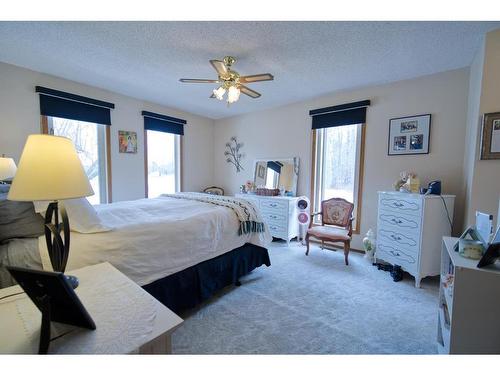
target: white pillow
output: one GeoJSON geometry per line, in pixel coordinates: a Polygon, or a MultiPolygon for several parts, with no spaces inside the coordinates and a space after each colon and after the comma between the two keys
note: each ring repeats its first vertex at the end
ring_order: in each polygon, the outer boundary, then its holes
{"type": "MultiPolygon", "coordinates": [[[[77,232],[86,234],[104,232],[112,230],[112,228],[105,226],[101,221],[96,211],[86,198],[77,198],[75,199],[70,199],[61,201],[65,206],[68,217],[71,230],[77,232]]],[[[48,206],[50,202],[48,201],[34,201],[35,212],[40,213],[44,218],[48,206]]]]}

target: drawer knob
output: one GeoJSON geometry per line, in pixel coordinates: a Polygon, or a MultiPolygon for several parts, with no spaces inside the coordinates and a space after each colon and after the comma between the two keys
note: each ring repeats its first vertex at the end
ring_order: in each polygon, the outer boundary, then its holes
{"type": "Polygon", "coordinates": [[[391,218],[391,221],[397,224],[402,224],[402,221],[398,219],[393,218],[392,220],[391,218]]]}

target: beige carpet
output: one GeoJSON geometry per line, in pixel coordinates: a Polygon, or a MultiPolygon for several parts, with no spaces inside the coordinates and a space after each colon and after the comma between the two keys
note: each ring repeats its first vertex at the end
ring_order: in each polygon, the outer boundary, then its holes
{"type": "Polygon", "coordinates": [[[313,245],[309,256],[304,256],[305,248],[294,241],[288,249],[285,242],[274,242],[269,249],[272,266],[268,268],[263,265],[241,280],[243,286],[227,288],[202,306],[183,315],[185,322],[173,335],[173,353],[180,354],[386,354],[392,353],[409,354],[425,354],[436,353],[435,339],[436,335],[438,294],[438,281],[436,277],[423,279],[421,289],[414,288],[414,279],[406,273],[402,282],[393,282],[388,272],[379,271],[365,260],[360,253],[350,253],[350,266],[345,266],[342,251],[332,252],[313,245]]]}

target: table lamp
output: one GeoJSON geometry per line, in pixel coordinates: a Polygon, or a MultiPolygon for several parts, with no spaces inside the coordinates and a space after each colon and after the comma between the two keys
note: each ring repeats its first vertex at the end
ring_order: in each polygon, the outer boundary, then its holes
{"type": "MultiPolygon", "coordinates": [[[[7,199],[15,201],[50,201],[45,216],[45,234],[47,247],[53,270],[64,273],[68,259],[70,242],[70,232],[69,221],[63,204],[58,204],[59,200],[78,198],[93,195],[94,193],[72,141],[68,138],[50,135],[29,135],[22,153],[17,171],[12,182],[7,199]],[[59,213],[63,222],[59,223],[59,213]]],[[[75,276],[66,276],[75,289],[79,282],[75,276]]]]}
{"type": "Polygon", "coordinates": [[[4,183],[4,184],[8,183],[6,180],[13,178],[16,172],[17,168],[15,163],[13,159],[5,157],[3,154],[1,158],[0,156],[0,183],[4,183]]]}

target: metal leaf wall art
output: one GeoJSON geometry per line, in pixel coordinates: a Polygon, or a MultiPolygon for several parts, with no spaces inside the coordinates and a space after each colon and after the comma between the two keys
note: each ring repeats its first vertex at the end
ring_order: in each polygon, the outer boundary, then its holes
{"type": "Polygon", "coordinates": [[[226,162],[234,165],[237,173],[243,170],[241,163],[242,158],[245,157],[245,153],[241,153],[241,148],[245,145],[242,143],[237,141],[237,139],[234,135],[233,137],[231,137],[229,142],[227,142],[225,146],[226,148],[224,154],[226,157],[226,162]]]}

